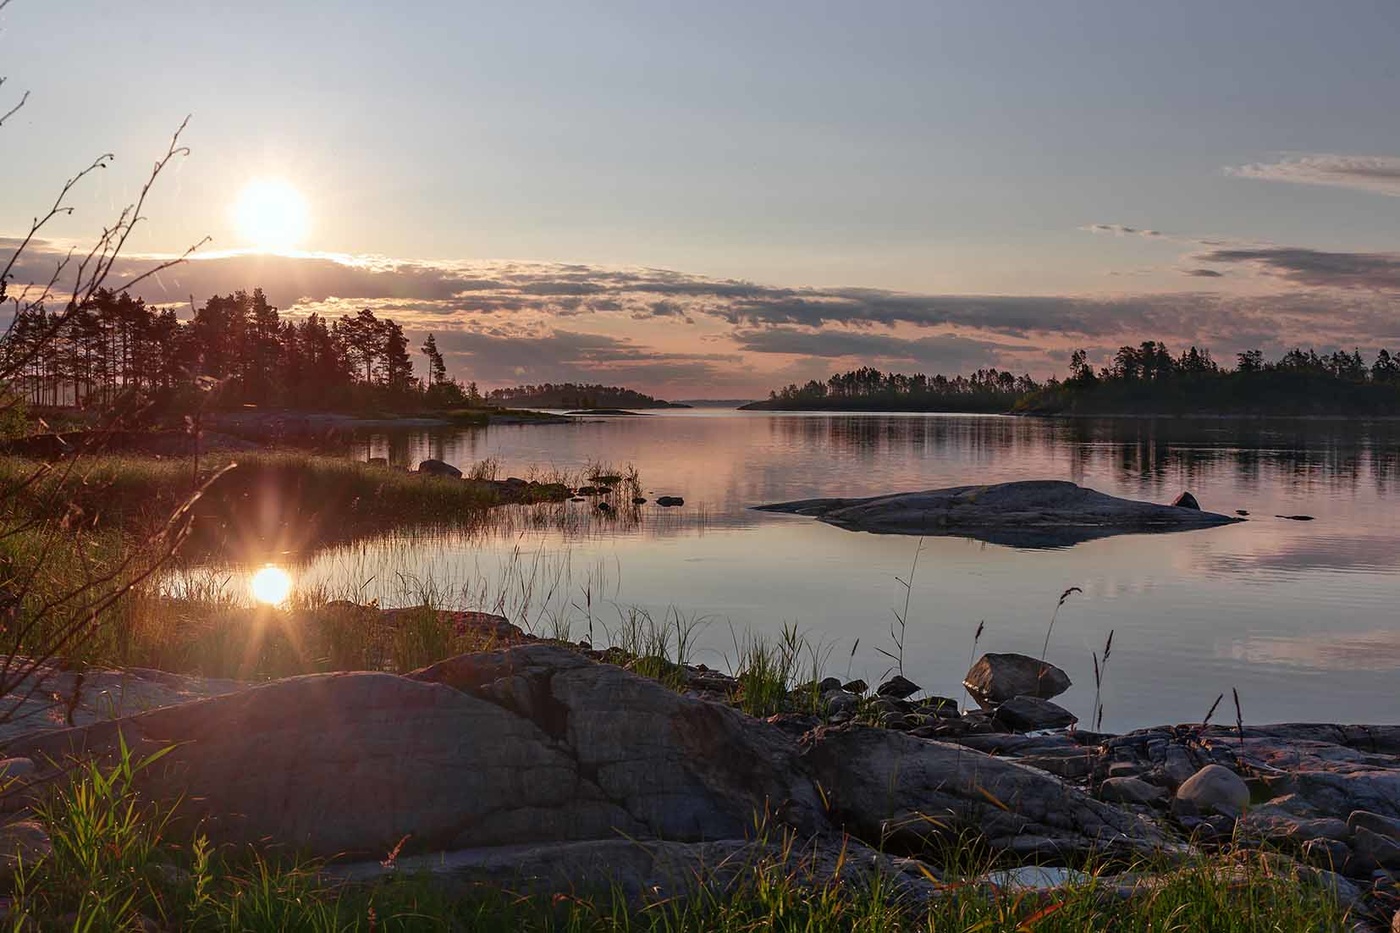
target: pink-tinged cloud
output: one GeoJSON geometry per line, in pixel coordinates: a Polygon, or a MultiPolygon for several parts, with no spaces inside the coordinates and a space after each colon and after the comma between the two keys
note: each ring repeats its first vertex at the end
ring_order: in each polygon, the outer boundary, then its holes
{"type": "MultiPolygon", "coordinates": [[[[1393,291],[1400,287],[1400,257],[1378,253],[1329,253],[1299,249],[1222,247],[1192,257],[1197,263],[1184,272],[1205,283],[1219,281],[1221,269],[1238,270],[1231,278],[1275,287],[1266,293],[1234,294],[1210,290],[1105,296],[918,294],[867,288],[784,287],[656,269],[531,262],[448,262],[326,255],[272,256],[227,253],[191,261],[140,283],[135,292],[150,301],[188,309],[211,295],[261,287],[286,314],[340,316],[367,307],[401,322],[416,342],[434,332],[454,375],[491,387],[522,382],[600,381],[624,384],[665,397],[762,396],[776,386],[862,365],[898,370],[955,373],[992,365],[1044,376],[1064,371],[1070,350],[1081,346],[1102,362],[1121,345],[1159,338],[1174,347],[1207,346],[1221,359],[1255,346],[1273,354],[1294,345],[1369,349],[1400,344],[1400,330],[1393,313],[1393,291]]],[[[46,277],[58,253],[41,243],[16,268],[16,282],[46,277]]],[[[134,256],[116,265],[116,285],[147,268],[150,260],[134,256]]],[[[14,244],[0,239],[0,261],[14,244]]]]}

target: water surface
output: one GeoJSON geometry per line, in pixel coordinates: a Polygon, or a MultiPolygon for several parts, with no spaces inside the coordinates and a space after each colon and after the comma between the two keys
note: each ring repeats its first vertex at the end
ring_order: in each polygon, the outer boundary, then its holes
{"type": "Polygon", "coordinates": [[[574,424],[368,435],[351,454],[411,465],[430,455],[461,466],[490,457],[500,461],[500,476],[583,469],[594,462],[636,465],[648,495],[683,495],[684,509],[642,508],[636,522],[604,517],[576,503],[570,530],[518,522],[501,534],[365,544],[324,553],[300,571],[301,580],[390,602],[406,602],[425,580],[457,602],[498,603],[536,629],[572,623],[574,637],[620,624],[630,606],[702,620],[693,659],[722,667],[748,632],[773,635],[794,622],[828,650],[830,670],[875,681],[892,665],[881,650],[899,654],[890,626],[906,604],[903,580],[910,580],[903,672],[930,691],[958,696],[979,621],[986,625],[977,650],[1040,653],[1057,598],[1069,586],[1084,590],[1066,600],[1051,635],[1049,654],[1076,682],[1061,702],[1087,720],[1094,699],[1093,653],[1115,632],[1103,688],[1106,729],[1200,719],[1217,696],[1238,688],[1246,721],[1400,722],[1400,425],[1278,420],[1064,420],[911,414],[785,414],[695,410],[594,419],[574,424]],[[915,538],[849,532],[804,518],[751,511],[759,503],[818,496],[853,496],[1031,478],[1065,478],[1114,494],[1164,502],[1190,489],[1210,511],[1249,510],[1251,521],[1228,527],[1171,534],[1119,536],[1056,550],[1018,549],[954,538],[915,538]],[[1274,518],[1299,513],[1316,516],[1310,523],[1274,518]]]}

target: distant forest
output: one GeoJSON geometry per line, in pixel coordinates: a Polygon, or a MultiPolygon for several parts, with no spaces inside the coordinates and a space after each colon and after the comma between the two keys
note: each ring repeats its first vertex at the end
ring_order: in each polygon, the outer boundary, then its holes
{"type": "Polygon", "coordinates": [[[188,322],[179,320],[171,308],[156,309],[138,298],[103,290],[78,307],[50,313],[40,308],[19,315],[0,341],[0,353],[20,374],[10,390],[34,406],[107,407],[125,398],[140,397],[164,406],[188,407],[197,395],[215,407],[296,405],[346,409],[468,406],[482,401],[474,383],[464,386],[447,376],[445,363],[432,334],[418,350],[425,358],[427,379],[414,376],[412,351],[400,325],[366,310],[331,321],[314,314],[296,321],[282,318],[260,289],[209,298],[188,322]]]}
{"type": "Polygon", "coordinates": [[[826,382],[810,381],[801,386],[794,384],[770,393],[770,398],[743,406],[744,410],[833,410],[985,412],[1005,412],[1042,386],[1030,377],[993,369],[979,369],[970,376],[955,376],[887,373],[867,367],[831,376],[826,382]]]}
{"type": "Polygon", "coordinates": [[[485,396],[490,404],[559,409],[577,409],[610,408],[636,409],[686,407],[658,399],[627,388],[611,386],[568,383],[558,384],[547,383],[539,385],[528,385],[493,390],[485,396]]]}
{"type": "Polygon", "coordinates": [[[1208,351],[1193,347],[1174,356],[1160,340],[1120,348],[1110,365],[1095,370],[1083,349],[1072,352],[1068,377],[1041,382],[990,368],[954,377],[884,373],[868,367],[772,392],[769,399],[744,407],[762,410],[817,410],[1011,412],[1053,414],[1236,414],[1400,416],[1400,357],[1382,349],[1369,365],[1358,351],[1323,354],[1296,348],[1269,362],[1258,349],[1238,354],[1233,368],[1220,366],[1208,351]]]}

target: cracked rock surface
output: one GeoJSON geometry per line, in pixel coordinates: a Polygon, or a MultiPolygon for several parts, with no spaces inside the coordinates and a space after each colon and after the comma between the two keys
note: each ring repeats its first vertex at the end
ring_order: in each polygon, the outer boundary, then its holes
{"type": "Polygon", "coordinates": [[[86,755],[113,756],[121,733],[138,756],[174,746],[143,778],[150,793],[181,802],[182,816],[202,822],[214,842],[276,841],[322,856],[353,854],[380,857],[407,835],[406,853],[630,837],[684,843],[753,838],[757,817],[806,838],[850,832],[871,845],[881,844],[884,824],[906,812],[944,810],[983,829],[995,843],[1020,851],[1078,851],[1100,839],[1148,848],[1162,839],[1148,823],[1104,805],[1043,772],[966,749],[874,729],[820,730],[803,739],[726,706],[677,694],[654,681],[554,645],[533,645],[451,659],[405,677],[371,672],[302,676],[107,722],[20,738],[5,753],[52,765],[86,755]],[[986,805],[985,789],[1010,803],[1014,816],[986,805]],[[837,796],[829,813],[818,785],[837,796]]]}

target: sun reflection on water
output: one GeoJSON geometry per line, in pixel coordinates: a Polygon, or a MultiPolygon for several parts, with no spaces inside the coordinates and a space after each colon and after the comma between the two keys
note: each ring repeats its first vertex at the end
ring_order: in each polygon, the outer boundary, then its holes
{"type": "Polygon", "coordinates": [[[292,579],[286,571],[272,564],[268,564],[260,569],[251,577],[249,585],[251,595],[258,602],[269,605],[278,605],[286,602],[292,587],[292,579]]]}

